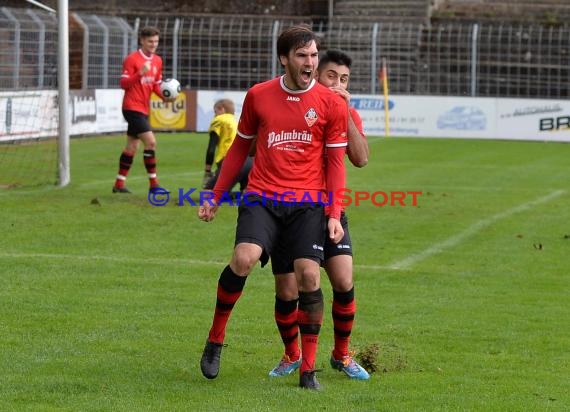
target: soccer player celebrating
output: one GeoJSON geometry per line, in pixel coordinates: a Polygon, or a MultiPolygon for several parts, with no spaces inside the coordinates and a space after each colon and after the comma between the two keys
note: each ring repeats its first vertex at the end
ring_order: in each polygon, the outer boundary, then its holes
{"type": "Polygon", "coordinates": [[[148,118],[150,110],[150,96],[153,91],[166,102],[175,101],[162,96],[159,86],[162,80],[162,58],[155,53],[159,43],[159,29],[152,27],[145,27],[140,30],[139,37],[140,49],[128,55],[123,62],[123,71],[121,76],[120,85],[124,92],[122,108],[123,115],[128,124],[126,145],[120,157],[118,174],[112,189],[113,193],[130,193],[129,189],[124,185],[140,142],[144,143],[144,163],[149,179],[150,191],[159,187],[156,171],[156,139],[149,122],[148,118]]]}
{"type": "MultiPolygon", "coordinates": [[[[343,372],[350,378],[360,380],[368,380],[370,376],[353,358],[349,352],[349,342],[356,310],[352,266],[352,245],[348,229],[348,221],[344,211],[340,214],[345,237],[337,244],[326,240],[324,252],[324,267],[331,283],[333,291],[332,318],[334,329],[334,348],[329,362],[333,368],[343,372]]],[[[285,347],[285,353],[280,362],[268,374],[273,377],[287,376],[301,365],[301,354],[298,343],[298,327],[297,322],[298,292],[292,263],[289,259],[287,250],[279,245],[271,255],[272,269],[275,276],[275,320],[285,347]]],[[[349,103],[350,97],[348,86],[352,59],[344,52],[337,50],[329,50],[320,58],[317,73],[317,80],[341,96],[349,103]]],[[[350,108],[348,131],[348,144],[347,153],[350,161],[357,167],[363,167],[368,162],[368,147],[363,130],[361,118],[355,108],[350,108]]]]}
{"type": "MultiPolygon", "coordinates": [[[[322,203],[316,201],[324,194],[344,187],[345,177],[344,157],[347,143],[348,108],[345,100],[315,80],[314,76],[318,61],[319,38],[307,26],[292,26],[280,34],[277,41],[277,54],[285,72],[283,76],[255,85],[247,92],[238,126],[238,135],[229,151],[214,191],[213,204],[206,202],[199,209],[199,217],[207,222],[213,219],[224,192],[234,180],[250,149],[253,139],[256,138],[256,153],[248,184],[247,191],[239,207],[234,251],[230,263],[223,270],[219,278],[214,316],[201,360],[201,371],[206,378],[213,379],[218,375],[227,322],[234,306],[242,293],[247,276],[258,261],[265,265],[273,248],[279,240],[290,253],[298,281],[299,300],[297,321],[301,337],[301,358],[299,386],[319,391],[320,385],[314,373],[319,334],[323,315],[323,296],[320,287],[320,265],[322,261],[326,222],[322,203]],[[327,156],[323,155],[326,146],[327,156]]],[[[328,235],[331,241],[338,242],[344,235],[340,221],[340,205],[333,201],[328,222],[328,235]]]]}

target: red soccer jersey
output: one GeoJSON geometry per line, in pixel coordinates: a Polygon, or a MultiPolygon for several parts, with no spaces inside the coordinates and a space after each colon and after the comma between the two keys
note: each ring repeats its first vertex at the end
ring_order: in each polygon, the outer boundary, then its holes
{"type": "Polygon", "coordinates": [[[139,49],[126,57],[123,63],[123,70],[120,82],[121,88],[125,90],[122,106],[123,110],[130,110],[140,112],[148,115],[150,111],[150,96],[153,91],[160,96],[160,89],[159,85],[162,79],[162,58],[155,54],[147,56],[139,49]],[[148,61],[152,62],[150,70],[141,76],[140,71],[142,67],[148,61]]]}
{"type": "Polygon", "coordinates": [[[249,90],[244,101],[238,127],[238,134],[241,138],[250,139],[257,136],[254,164],[249,176],[247,191],[269,195],[278,195],[280,200],[298,201],[304,196],[309,196],[316,202],[326,189],[326,183],[324,169],[324,147],[347,147],[347,137],[348,112],[345,100],[314,80],[307,90],[289,90],[285,85],[282,76],[254,86],[249,90]]]}
{"type": "MultiPolygon", "coordinates": [[[[355,108],[351,107],[349,107],[350,115],[352,117],[353,121],[361,136],[366,141],[366,137],[363,130],[363,123],[361,118],[358,112],[355,108]]],[[[330,206],[326,204],[325,209],[325,214],[328,216],[330,212],[330,206]]],[[[341,210],[343,211],[346,209],[342,206],[341,210]]]]}
{"type": "Polygon", "coordinates": [[[358,112],[355,108],[351,107],[348,109],[350,110],[350,114],[353,120],[355,125],[363,138],[366,139],[366,137],[363,130],[363,123],[361,118],[358,112]]]}

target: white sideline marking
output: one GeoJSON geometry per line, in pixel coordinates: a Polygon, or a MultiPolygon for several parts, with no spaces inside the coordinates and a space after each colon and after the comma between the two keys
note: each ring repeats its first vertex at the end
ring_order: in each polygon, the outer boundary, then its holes
{"type": "MultiPolygon", "coordinates": [[[[23,195],[35,195],[44,192],[60,190],[65,190],[65,188],[58,187],[57,185],[42,185],[44,186],[27,189],[8,189],[0,190],[0,197],[4,196],[23,195]]],[[[110,193],[110,189],[114,182],[114,178],[112,174],[110,179],[102,179],[77,183],[74,187],[75,188],[83,189],[98,186],[107,185],[105,190],[109,189],[108,193],[110,193]]],[[[167,179],[176,178],[181,178],[199,176],[203,176],[203,171],[199,171],[195,172],[188,172],[168,174],[167,179]]],[[[136,181],[149,180],[145,173],[144,175],[137,175],[129,176],[128,180],[129,182],[136,181]]],[[[71,181],[72,185],[75,185],[75,181],[71,181]]],[[[189,185],[187,189],[189,189],[193,186],[189,185]]]]}
{"type": "MultiPolygon", "coordinates": [[[[220,261],[177,258],[137,258],[120,256],[104,255],[85,255],[63,254],[35,253],[8,253],[0,252],[0,258],[17,258],[28,259],[32,258],[49,259],[73,259],[85,261],[97,261],[130,262],[143,262],[161,265],[182,265],[186,264],[217,265],[223,265],[228,263],[228,261],[220,261]]],[[[354,266],[362,269],[379,270],[390,269],[386,266],[354,264],[354,266]]]]}
{"type": "Polygon", "coordinates": [[[545,203],[567,193],[563,190],[558,190],[537,199],[506,210],[490,217],[477,222],[462,232],[428,248],[421,252],[414,254],[392,264],[388,266],[390,269],[397,270],[395,269],[404,270],[426,258],[441,252],[445,249],[455,246],[470,236],[483,229],[502,219],[531,208],[542,203],[545,203]]]}
{"type": "MultiPolygon", "coordinates": [[[[191,177],[196,176],[202,176],[204,171],[193,171],[191,172],[172,173],[158,176],[163,179],[163,180],[177,178],[191,177]]],[[[92,186],[96,186],[100,185],[105,182],[111,185],[114,183],[114,178],[115,177],[111,176],[111,180],[107,179],[104,181],[100,179],[98,180],[83,182],[78,184],[78,188],[84,188],[92,186]]],[[[128,177],[128,182],[145,180],[144,181],[148,180],[148,178],[145,171],[143,175],[138,174],[128,177]]]]}
{"type": "Polygon", "coordinates": [[[73,259],[85,261],[105,261],[128,262],[143,262],[163,265],[170,264],[201,264],[205,265],[224,264],[224,261],[217,261],[193,259],[173,258],[147,258],[141,257],[137,258],[121,256],[103,255],[86,255],[64,254],[34,253],[6,253],[0,252],[0,257],[9,258],[35,258],[58,259],[73,259]]]}
{"type": "MultiPolygon", "coordinates": [[[[353,264],[355,268],[374,270],[407,270],[413,265],[426,258],[441,252],[445,249],[455,246],[470,236],[484,228],[502,219],[512,215],[529,209],[535,206],[549,201],[561,196],[567,192],[563,190],[558,190],[535,200],[517,206],[477,222],[462,232],[447,239],[423,251],[386,266],[380,265],[353,264]]],[[[227,264],[227,261],[222,261],[176,258],[135,258],[122,256],[100,255],[49,254],[47,253],[8,253],[0,252],[0,257],[9,258],[36,258],[59,259],[74,259],[86,261],[94,260],[125,262],[138,262],[142,261],[153,264],[166,265],[174,264],[179,265],[185,264],[220,265],[227,264]]]]}

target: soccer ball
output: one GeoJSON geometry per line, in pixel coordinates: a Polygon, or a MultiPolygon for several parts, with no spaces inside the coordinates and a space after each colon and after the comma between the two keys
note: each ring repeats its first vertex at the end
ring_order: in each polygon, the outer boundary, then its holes
{"type": "Polygon", "coordinates": [[[160,87],[161,92],[164,97],[169,98],[176,98],[179,94],[181,90],[181,86],[178,80],[171,78],[173,79],[166,79],[161,82],[160,87]]]}

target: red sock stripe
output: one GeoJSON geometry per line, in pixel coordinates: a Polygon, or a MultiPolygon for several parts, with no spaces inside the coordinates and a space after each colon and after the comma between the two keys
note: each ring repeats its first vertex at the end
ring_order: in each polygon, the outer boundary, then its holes
{"type": "Polygon", "coordinates": [[[300,350],[298,340],[298,336],[297,309],[288,314],[282,314],[275,310],[275,320],[283,343],[285,347],[285,352],[292,360],[296,360],[300,355],[300,350]]]}
{"type": "Polygon", "coordinates": [[[333,300],[332,311],[332,315],[334,334],[335,347],[334,350],[334,356],[338,359],[349,354],[349,350],[350,336],[352,331],[356,309],[356,300],[353,300],[349,303],[342,303],[336,300],[333,300]]]}
{"type": "MultiPolygon", "coordinates": [[[[124,151],[121,154],[119,161],[119,169],[118,174],[121,176],[127,177],[133,162],[134,154],[124,151]]],[[[117,178],[115,182],[115,187],[121,188],[124,187],[124,179],[117,178]]]]}
{"type": "Polygon", "coordinates": [[[315,365],[317,353],[319,334],[323,319],[323,302],[322,291],[319,289],[313,292],[299,293],[298,321],[301,338],[302,360],[300,370],[301,374],[305,371],[315,369],[315,365]]]}
{"type": "Polygon", "coordinates": [[[210,342],[223,343],[225,335],[226,326],[234,306],[241,295],[243,291],[233,292],[227,292],[218,282],[217,298],[213,322],[209,335],[210,342]]]}

